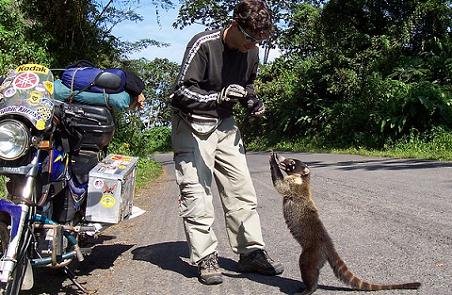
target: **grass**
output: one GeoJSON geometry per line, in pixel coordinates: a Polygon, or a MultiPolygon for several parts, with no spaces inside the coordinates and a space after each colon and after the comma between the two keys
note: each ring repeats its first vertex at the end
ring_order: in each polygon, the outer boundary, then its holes
{"type": "Polygon", "coordinates": [[[143,188],[148,184],[156,179],[161,175],[163,170],[162,166],[158,163],[150,159],[142,158],[140,158],[137,167],[136,188],[139,189],[143,188]]]}

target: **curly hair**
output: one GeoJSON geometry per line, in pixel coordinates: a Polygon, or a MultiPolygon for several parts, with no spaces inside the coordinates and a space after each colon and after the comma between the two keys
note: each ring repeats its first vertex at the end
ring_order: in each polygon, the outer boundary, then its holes
{"type": "Polygon", "coordinates": [[[233,19],[241,26],[253,32],[261,34],[266,34],[270,33],[273,29],[273,22],[272,15],[268,7],[264,1],[258,0],[243,0],[236,6],[233,12],[233,19]]]}

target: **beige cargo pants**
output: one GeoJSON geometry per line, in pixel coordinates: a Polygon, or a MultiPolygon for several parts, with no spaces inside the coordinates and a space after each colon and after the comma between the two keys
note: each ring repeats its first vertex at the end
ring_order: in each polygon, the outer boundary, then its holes
{"type": "Polygon", "coordinates": [[[212,134],[201,136],[193,133],[189,125],[174,113],[172,124],[172,139],[176,176],[176,180],[180,188],[179,214],[182,218],[187,240],[190,250],[190,258],[193,263],[216,251],[217,239],[212,227],[214,220],[214,211],[211,187],[213,178],[215,178],[223,208],[229,242],[234,252],[245,254],[257,249],[263,249],[264,245],[259,216],[256,210],[257,204],[256,195],[247,165],[244,149],[240,133],[232,117],[225,119],[212,134]]]}

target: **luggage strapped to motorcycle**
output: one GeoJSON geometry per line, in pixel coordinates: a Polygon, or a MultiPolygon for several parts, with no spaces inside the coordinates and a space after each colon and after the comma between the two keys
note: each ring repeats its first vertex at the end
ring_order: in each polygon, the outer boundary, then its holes
{"type": "MultiPolygon", "coordinates": [[[[79,67],[78,66],[75,70],[73,75],[71,79],[71,83],[70,88],[71,94],[68,98],[67,102],[70,104],[74,103],[73,102],[74,96],[79,93],[75,93],[74,86],[75,81],[76,77],[76,73],[80,70],[85,68],[79,67]]],[[[108,102],[110,96],[107,94],[105,90],[104,89],[102,94],[103,94],[105,105],[109,110],[113,110],[113,109],[108,102]]]]}

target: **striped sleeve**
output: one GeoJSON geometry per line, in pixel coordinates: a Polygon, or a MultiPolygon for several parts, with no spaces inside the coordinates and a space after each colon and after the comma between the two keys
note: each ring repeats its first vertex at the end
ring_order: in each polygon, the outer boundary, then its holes
{"type": "Polygon", "coordinates": [[[207,91],[199,86],[208,78],[206,74],[207,63],[208,61],[205,43],[215,39],[221,38],[220,32],[216,32],[199,37],[191,41],[187,47],[179,75],[177,80],[175,92],[178,102],[178,104],[187,110],[208,111],[216,108],[216,102],[218,95],[218,91],[207,91]]]}

